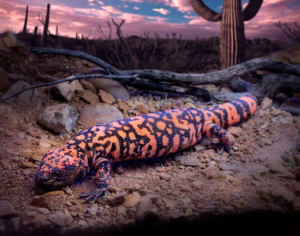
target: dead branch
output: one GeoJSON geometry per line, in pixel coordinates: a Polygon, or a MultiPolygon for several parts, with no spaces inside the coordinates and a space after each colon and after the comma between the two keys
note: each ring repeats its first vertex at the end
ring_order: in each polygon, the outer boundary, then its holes
{"type": "Polygon", "coordinates": [[[231,86],[241,93],[235,94],[236,98],[245,94],[251,93],[259,98],[270,95],[283,88],[287,88],[293,91],[300,91],[300,66],[278,62],[269,59],[259,58],[253,59],[220,71],[204,74],[180,74],[168,71],[154,70],[130,70],[120,71],[105,61],[82,52],[61,49],[43,48],[29,48],[30,52],[34,52],[38,54],[56,54],[72,56],[82,58],[92,62],[108,71],[110,75],[100,74],[84,75],[74,76],[60,80],[28,87],[25,89],[2,99],[0,102],[4,102],[14,96],[17,96],[25,91],[45,86],[50,86],[61,83],[74,81],[75,80],[95,78],[108,78],[122,81],[131,86],[146,89],[161,91],[190,94],[206,98],[213,97],[220,100],[226,101],[232,99],[232,95],[228,94],[226,95],[219,93],[214,94],[202,89],[190,86],[198,84],[219,83],[231,81],[231,86]],[[258,70],[263,70],[279,74],[262,75],[262,81],[260,85],[254,85],[246,82],[238,77],[258,70]]]}

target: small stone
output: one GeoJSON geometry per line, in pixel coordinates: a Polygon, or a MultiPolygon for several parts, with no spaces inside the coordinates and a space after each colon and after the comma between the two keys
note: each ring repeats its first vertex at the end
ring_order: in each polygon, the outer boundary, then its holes
{"type": "Polygon", "coordinates": [[[117,195],[109,196],[106,201],[106,202],[109,206],[113,207],[123,204],[125,202],[125,198],[123,194],[121,194],[117,195]]]}
{"type": "Polygon", "coordinates": [[[39,114],[38,119],[38,124],[39,124],[57,133],[65,133],[72,132],[78,120],[79,114],[76,109],[76,108],[67,104],[60,104],[58,105],[48,106],[39,114]]]}
{"type": "Polygon", "coordinates": [[[166,180],[166,181],[170,181],[171,177],[171,176],[165,173],[160,173],[159,176],[160,178],[166,180]]]}
{"type": "MultiPolygon", "coordinates": [[[[56,85],[51,88],[51,92],[54,96],[59,94],[64,97],[67,102],[68,100],[68,102],[72,100],[74,96],[76,91],[81,91],[84,89],[78,80],[75,80],[70,83],[69,82],[61,83],[56,85]]],[[[71,76],[67,78],[71,78],[74,76],[71,76]]]]}
{"type": "Polygon", "coordinates": [[[184,192],[192,192],[193,191],[190,185],[181,185],[180,188],[181,191],[184,192]]]}
{"type": "Polygon", "coordinates": [[[269,161],[266,166],[270,169],[270,171],[274,173],[283,174],[290,173],[283,165],[282,161],[276,160],[271,160],[273,161],[269,161]]]}
{"type": "Polygon", "coordinates": [[[232,165],[229,165],[223,162],[224,163],[221,163],[218,165],[220,169],[220,170],[227,171],[231,171],[235,173],[236,174],[240,172],[240,168],[237,167],[232,165]]]}
{"type": "Polygon", "coordinates": [[[294,187],[295,195],[299,197],[300,195],[300,183],[299,182],[295,182],[294,185],[294,187]]]}
{"type": "Polygon", "coordinates": [[[282,187],[277,187],[271,192],[271,196],[277,203],[282,204],[287,206],[292,207],[294,202],[295,196],[292,192],[291,192],[282,187]]]}
{"type": "Polygon", "coordinates": [[[91,216],[96,216],[96,215],[99,210],[98,204],[95,204],[95,203],[91,205],[86,211],[87,214],[91,216]]]}
{"type": "Polygon", "coordinates": [[[50,211],[46,208],[40,208],[36,209],[39,210],[37,211],[45,215],[48,214],[49,214],[50,211]]]}
{"type": "Polygon", "coordinates": [[[125,197],[125,203],[124,201],[123,205],[128,208],[136,206],[140,201],[141,197],[141,195],[139,193],[135,192],[133,192],[133,193],[123,197],[125,197]]]}
{"type": "Polygon", "coordinates": [[[5,200],[0,200],[0,219],[11,218],[9,217],[17,216],[17,214],[15,210],[12,205],[11,205],[9,201],[5,200]]]}
{"type": "Polygon", "coordinates": [[[240,137],[241,132],[243,131],[240,127],[230,126],[228,129],[228,133],[232,134],[234,137],[240,137]]]}
{"type": "Polygon", "coordinates": [[[66,200],[66,196],[64,192],[62,191],[53,191],[44,194],[40,196],[36,196],[32,199],[31,204],[35,206],[42,207],[44,207],[52,211],[60,208],[61,205],[65,204],[66,200]]]}
{"type": "Polygon", "coordinates": [[[69,186],[67,186],[64,191],[66,194],[71,195],[72,195],[73,191],[72,190],[69,186]]]}
{"type": "Polygon", "coordinates": [[[41,147],[46,148],[50,148],[51,146],[51,144],[43,140],[41,140],[39,144],[41,147]]]}
{"type": "Polygon", "coordinates": [[[3,169],[7,170],[11,170],[12,168],[11,163],[8,161],[4,160],[0,160],[0,163],[3,168],[3,169]]]}
{"type": "Polygon", "coordinates": [[[178,161],[180,165],[187,166],[192,166],[197,167],[195,166],[200,166],[200,163],[198,159],[194,157],[190,156],[177,156],[176,158],[175,156],[175,161],[178,161]]]}
{"type": "Polygon", "coordinates": [[[96,94],[89,90],[81,90],[83,91],[79,91],[81,92],[76,95],[81,98],[87,102],[91,104],[95,104],[100,102],[100,100],[98,96],[96,94]]]}
{"type": "Polygon", "coordinates": [[[166,204],[166,208],[171,209],[173,209],[175,206],[174,200],[173,202],[172,200],[165,198],[163,198],[163,200],[166,204]]]}
{"type": "Polygon", "coordinates": [[[151,210],[153,203],[155,203],[159,197],[158,195],[147,195],[142,197],[141,197],[139,205],[136,213],[135,218],[138,223],[148,221],[152,221],[154,218],[157,219],[157,214],[155,215],[151,210]]]}
{"type": "Polygon", "coordinates": [[[34,155],[29,158],[30,161],[34,161],[41,162],[43,157],[42,155],[34,155]]]}
{"type": "Polygon", "coordinates": [[[275,117],[276,116],[280,115],[281,114],[281,110],[279,109],[272,109],[271,114],[271,115],[275,117]]]}
{"type": "Polygon", "coordinates": [[[78,223],[79,226],[83,227],[87,226],[87,224],[85,220],[79,220],[78,223]]]}
{"type": "Polygon", "coordinates": [[[99,96],[100,96],[102,101],[105,103],[109,104],[113,104],[115,102],[115,98],[109,93],[101,89],[99,89],[99,96]]]}
{"type": "Polygon", "coordinates": [[[117,214],[120,215],[126,216],[127,215],[127,211],[125,206],[121,205],[117,207],[117,214]]]}
{"type": "Polygon", "coordinates": [[[273,101],[267,97],[265,97],[262,102],[260,108],[263,110],[270,109],[272,107],[273,103],[273,101]]]}
{"type": "Polygon", "coordinates": [[[191,202],[191,198],[187,198],[189,197],[182,199],[181,201],[185,204],[190,204],[191,202]]]}
{"type": "Polygon", "coordinates": [[[26,217],[31,218],[35,218],[36,216],[36,212],[34,211],[28,211],[25,213],[26,217]]]}
{"type": "Polygon", "coordinates": [[[266,145],[272,145],[272,141],[271,140],[266,138],[262,138],[260,141],[266,145]]]}
{"type": "Polygon", "coordinates": [[[149,111],[148,107],[144,104],[140,104],[136,106],[135,109],[142,114],[148,114],[149,112],[149,111]]]}
{"type": "Polygon", "coordinates": [[[213,149],[207,149],[202,152],[204,156],[205,154],[208,158],[213,159],[216,155],[216,151],[213,149]]]}
{"type": "Polygon", "coordinates": [[[23,163],[22,161],[22,165],[27,168],[31,168],[35,165],[33,163],[24,161],[23,163]]]}
{"type": "Polygon", "coordinates": [[[218,167],[214,166],[211,166],[203,170],[204,175],[209,179],[215,179],[219,177],[220,176],[220,172],[218,167]]]}
{"type": "Polygon", "coordinates": [[[197,180],[193,182],[192,181],[192,186],[198,189],[202,189],[202,188],[204,184],[202,181],[198,180],[197,180]]]}
{"type": "Polygon", "coordinates": [[[69,212],[66,210],[62,211],[57,211],[52,214],[48,217],[48,220],[55,225],[60,227],[69,226],[70,226],[73,221],[73,219],[69,212]]]}

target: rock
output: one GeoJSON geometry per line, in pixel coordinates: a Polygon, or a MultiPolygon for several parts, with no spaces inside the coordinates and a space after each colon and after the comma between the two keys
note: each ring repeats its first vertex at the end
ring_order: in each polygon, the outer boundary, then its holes
{"type": "Polygon", "coordinates": [[[213,157],[217,156],[216,155],[216,151],[213,149],[207,149],[202,152],[204,157],[206,155],[208,158],[213,159],[213,157]]]}
{"type": "Polygon", "coordinates": [[[180,190],[183,192],[192,192],[193,191],[190,185],[184,184],[186,185],[180,185],[180,190]]]}
{"type": "MultiPolygon", "coordinates": [[[[68,82],[58,84],[52,87],[51,92],[55,97],[55,93],[59,92],[60,95],[68,102],[72,100],[74,96],[76,91],[81,91],[84,89],[78,80],[75,80],[70,83],[68,82]]],[[[74,76],[71,76],[67,78],[71,78],[74,76]]]]}
{"type": "Polygon", "coordinates": [[[37,211],[45,215],[49,214],[50,211],[46,208],[41,207],[41,208],[36,209],[39,210],[37,211]]]}
{"type": "Polygon", "coordinates": [[[295,196],[296,195],[298,198],[300,195],[300,183],[299,182],[295,182],[294,185],[295,196]]]}
{"type": "Polygon", "coordinates": [[[124,201],[123,205],[128,208],[136,206],[140,201],[141,197],[139,193],[136,192],[132,192],[134,193],[124,196],[125,198],[125,203],[124,201]]]}
{"type": "MultiPolygon", "coordinates": [[[[111,79],[101,78],[97,78],[93,79],[89,79],[89,82],[93,84],[96,88],[97,89],[101,89],[109,93],[116,99],[118,99],[122,101],[128,100],[130,97],[129,91],[128,90],[125,85],[124,85],[120,82],[111,79]]],[[[88,70],[86,74],[108,74],[107,71],[106,71],[99,67],[96,67],[89,70],[88,70]]]]}
{"type": "Polygon", "coordinates": [[[165,173],[160,173],[159,176],[160,178],[166,180],[166,181],[170,181],[171,177],[171,176],[165,173]]]}
{"type": "Polygon", "coordinates": [[[267,97],[265,97],[262,102],[260,108],[263,110],[270,109],[272,107],[273,103],[273,101],[267,97]]]}
{"type": "Polygon", "coordinates": [[[121,194],[117,195],[110,196],[106,199],[106,203],[110,206],[113,207],[123,204],[125,202],[125,198],[123,194],[121,194]]]}
{"type": "Polygon", "coordinates": [[[104,103],[111,104],[113,104],[115,101],[114,97],[109,93],[103,90],[99,89],[99,95],[101,99],[104,103]]]}
{"type": "Polygon", "coordinates": [[[273,160],[269,161],[266,165],[270,170],[271,172],[281,174],[285,174],[290,173],[283,165],[282,161],[276,160],[273,160]]]}
{"type": "Polygon", "coordinates": [[[16,216],[18,215],[13,207],[10,203],[9,201],[5,200],[0,200],[0,219],[5,219],[16,216]]]}
{"type": "Polygon", "coordinates": [[[243,131],[240,127],[230,126],[228,129],[228,133],[232,134],[234,137],[240,137],[241,132],[243,131]]]}
{"type": "Polygon", "coordinates": [[[78,225],[82,227],[86,227],[87,226],[87,222],[84,220],[79,220],[78,223],[78,225]]]}
{"type": "Polygon", "coordinates": [[[9,219],[9,220],[6,225],[5,234],[6,235],[14,235],[18,234],[18,233],[20,229],[21,218],[17,217],[16,217],[9,219]]]}
{"type": "Polygon", "coordinates": [[[291,100],[291,99],[281,105],[280,108],[280,109],[290,113],[294,115],[300,115],[300,101],[299,99],[295,99],[291,100]]]}
{"type": "Polygon", "coordinates": [[[117,214],[120,215],[126,216],[127,212],[126,207],[122,205],[121,205],[117,207],[117,214]]]}
{"type": "Polygon", "coordinates": [[[83,88],[87,90],[89,90],[95,94],[97,93],[97,90],[93,84],[86,80],[80,80],[80,82],[83,88]]]}
{"type": "Polygon", "coordinates": [[[81,98],[87,102],[91,104],[95,104],[100,102],[100,100],[98,96],[96,94],[89,90],[83,90],[79,92],[78,91],[77,96],[81,98]]]}
{"type": "Polygon", "coordinates": [[[38,118],[38,124],[39,124],[57,133],[65,133],[72,132],[77,122],[79,114],[76,109],[76,108],[71,106],[67,104],[58,104],[60,105],[55,105],[46,107],[39,115],[38,118]]]}
{"type": "Polygon", "coordinates": [[[73,219],[69,212],[66,210],[62,211],[57,211],[52,214],[48,217],[48,220],[55,225],[60,227],[69,226],[70,226],[73,221],[73,219]]]}
{"type": "Polygon", "coordinates": [[[166,206],[165,207],[169,209],[174,209],[174,208],[176,204],[175,205],[174,201],[171,200],[166,198],[163,198],[163,200],[166,204],[166,206]]]}
{"type": "Polygon", "coordinates": [[[281,110],[277,109],[274,108],[273,110],[272,108],[271,115],[275,117],[276,116],[280,115],[281,114],[281,110]]]}
{"type": "Polygon", "coordinates": [[[220,172],[218,168],[218,167],[215,166],[211,166],[203,170],[204,175],[209,179],[215,179],[219,177],[220,176],[220,172]]]}
{"type": "Polygon", "coordinates": [[[218,165],[220,169],[220,170],[225,171],[231,171],[237,174],[238,173],[240,172],[240,168],[239,168],[235,166],[226,164],[226,163],[223,162],[218,165]]]}
{"type": "Polygon", "coordinates": [[[198,159],[194,157],[190,156],[176,156],[175,159],[175,161],[178,161],[180,165],[187,166],[192,166],[197,167],[195,166],[200,166],[200,163],[198,159]]]}
{"type": "Polygon", "coordinates": [[[7,170],[11,170],[12,168],[11,163],[8,161],[4,160],[0,160],[0,163],[3,168],[3,169],[7,170]]]}
{"type": "Polygon", "coordinates": [[[140,202],[136,212],[135,217],[137,223],[153,221],[155,218],[155,220],[159,217],[150,209],[152,208],[154,203],[156,202],[159,197],[158,195],[146,195],[140,198],[140,202]]]}
{"type": "MultiPolygon", "coordinates": [[[[42,105],[39,92],[37,90],[31,91],[33,90],[28,90],[24,92],[15,97],[11,99],[15,99],[20,106],[28,108],[37,108],[39,109],[42,105]]],[[[11,95],[30,86],[29,84],[23,81],[18,81],[18,82],[11,86],[8,90],[3,96],[2,99],[6,98],[11,95]]]]}
{"type": "Polygon", "coordinates": [[[91,205],[86,211],[86,213],[90,216],[96,216],[96,215],[99,210],[98,204],[95,204],[95,203],[91,205]]]}
{"type": "Polygon", "coordinates": [[[20,74],[11,73],[7,73],[7,76],[9,80],[10,81],[14,83],[18,82],[19,81],[26,81],[26,77],[24,75],[20,74]]]}
{"type": "Polygon", "coordinates": [[[284,205],[290,207],[292,207],[294,203],[295,195],[291,192],[282,187],[277,187],[271,192],[271,196],[276,202],[276,203],[284,205]]]}
{"type": "Polygon", "coordinates": [[[198,189],[202,189],[202,188],[204,184],[202,181],[198,180],[192,182],[192,186],[198,189]]]}
{"type": "Polygon", "coordinates": [[[123,116],[121,112],[114,106],[108,104],[102,103],[98,103],[100,104],[89,105],[85,106],[81,113],[80,120],[83,124],[84,128],[87,128],[94,125],[112,121],[115,121],[119,119],[123,119],[123,116]]]}
{"type": "Polygon", "coordinates": [[[148,107],[144,104],[138,104],[135,108],[139,113],[144,114],[148,114],[149,112],[149,111],[148,107]]]}
{"type": "Polygon", "coordinates": [[[32,205],[40,207],[44,207],[50,210],[51,211],[58,209],[66,202],[66,196],[64,192],[62,191],[53,191],[44,194],[40,196],[36,196],[32,198],[31,205],[32,205]]]}
{"type": "Polygon", "coordinates": [[[4,93],[8,91],[8,89],[12,86],[11,82],[9,82],[7,77],[3,74],[0,74],[0,91],[4,92],[4,93]]]}

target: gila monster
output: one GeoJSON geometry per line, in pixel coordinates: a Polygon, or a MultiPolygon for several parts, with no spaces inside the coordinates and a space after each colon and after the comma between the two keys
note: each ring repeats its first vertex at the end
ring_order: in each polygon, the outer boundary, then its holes
{"type": "Polygon", "coordinates": [[[149,158],[155,156],[159,157],[165,155],[190,147],[200,141],[202,137],[217,137],[220,142],[213,145],[214,148],[221,147],[230,154],[230,143],[228,135],[224,129],[245,120],[256,111],[258,104],[257,100],[253,95],[248,95],[237,100],[214,106],[203,109],[190,108],[186,109],[173,109],[119,120],[96,125],[82,131],[71,140],[57,149],[50,150],[44,155],[35,178],[36,185],[40,188],[57,189],[69,184],[79,178],[83,178],[92,168],[97,171],[95,177],[94,182],[97,187],[94,191],[83,192],[80,196],[87,201],[95,201],[100,197],[107,195],[107,187],[110,181],[112,168],[111,163],[125,160],[134,159],[149,158]]]}

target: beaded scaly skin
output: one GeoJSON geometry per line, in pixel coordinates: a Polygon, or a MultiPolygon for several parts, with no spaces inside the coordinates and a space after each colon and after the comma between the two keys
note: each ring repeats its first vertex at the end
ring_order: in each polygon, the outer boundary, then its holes
{"type": "Polygon", "coordinates": [[[254,96],[250,95],[233,101],[216,106],[203,109],[190,108],[186,109],[175,109],[143,115],[96,125],[82,131],[71,140],[57,149],[50,150],[44,155],[35,178],[37,186],[46,189],[58,189],[66,185],[70,184],[78,178],[83,178],[92,168],[97,171],[94,181],[97,188],[96,190],[82,193],[81,196],[87,201],[95,201],[100,197],[107,194],[107,189],[111,176],[111,163],[133,159],[150,158],[154,156],[160,157],[192,146],[199,142],[203,137],[215,137],[219,139],[219,144],[212,144],[213,148],[221,147],[230,154],[230,143],[229,138],[224,128],[240,123],[250,117],[256,110],[258,105],[257,100],[254,96]]]}

